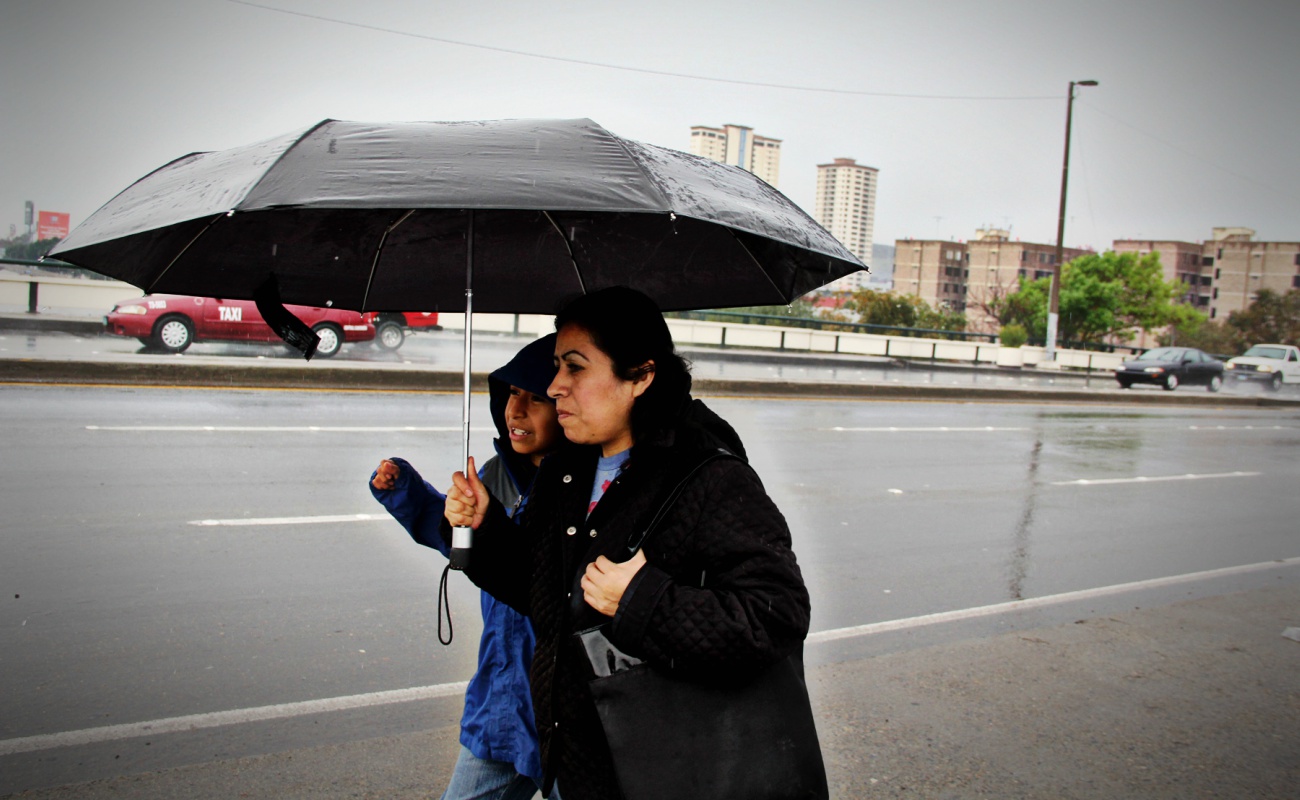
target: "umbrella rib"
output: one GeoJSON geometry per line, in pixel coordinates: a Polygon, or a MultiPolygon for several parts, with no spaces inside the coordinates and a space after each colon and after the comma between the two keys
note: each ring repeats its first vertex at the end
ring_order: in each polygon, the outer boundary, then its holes
{"type": "Polygon", "coordinates": [[[201,237],[220,219],[224,217],[230,216],[235,212],[232,210],[215,216],[177,253],[149,284],[147,287],[143,287],[147,293],[152,293],[154,289],[172,267],[188,250],[201,237]]]}
{"type": "Polygon", "coordinates": [[[775,282],[761,263],[754,255],[745,243],[741,240],[736,231],[728,227],[726,229],[741,248],[749,257],[761,274],[766,278],[768,282],[777,293],[778,299],[783,304],[789,304],[790,301],[783,300],[787,295],[775,282]]]}
{"type": "Polygon", "coordinates": [[[369,275],[367,280],[360,311],[367,309],[369,293],[372,287],[374,278],[383,249],[389,234],[415,213],[415,209],[411,209],[389,226],[384,232],[376,248],[369,275]]]}
{"type": "Polygon", "coordinates": [[[543,214],[560,236],[566,247],[570,261],[573,266],[582,294],[586,294],[587,290],[585,284],[582,274],[575,257],[570,243],[560,227],[556,222],[548,211],[542,211],[543,214]]]}

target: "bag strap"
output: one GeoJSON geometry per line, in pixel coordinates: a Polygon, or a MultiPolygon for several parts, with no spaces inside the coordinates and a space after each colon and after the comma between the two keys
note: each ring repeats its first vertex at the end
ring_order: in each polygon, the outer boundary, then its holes
{"type": "Polygon", "coordinates": [[[716,460],[724,458],[740,458],[724,448],[719,448],[713,452],[708,454],[689,471],[678,483],[667,496],[665,500],[651,521],[640,535],[633,540],[629,540],[628,547],[629,557],[635,554],[642,546],[644,542],[657,527],[669,511],[692,478],[706,465],[716,460]]]}

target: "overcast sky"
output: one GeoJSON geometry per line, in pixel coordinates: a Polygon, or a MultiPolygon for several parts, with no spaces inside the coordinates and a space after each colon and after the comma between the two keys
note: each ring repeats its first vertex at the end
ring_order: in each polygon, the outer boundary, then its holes
{"type": "Polygon", "coordinates": [[[691,125],[743,124],[783,142],[779,189],[812,213],[816,165],[843,156],[880,169],[874,239],[886,245],[901,237],[969,239],[980,226],[1008,227],[1024,241],[1054,242],[1068,82],[1098,80],[1076,99],[1066,245],[1107,248],[1115,238],[1207,239],[1213,226],[1247,225],[1265,240],[1300,241],[1300,3],[1294,0],[888,1],[753,0],[746,2],[579,0],[254,0],[9,0],[0,19],[0,71],[4,101],[0,124],[0,235],[21,224],[25,199],[41,210],[69,212],[74,226],[137,178],[181,154],[248,144],[329,118],[369,121],[589,117],[622,136],[687,151],[691,125]]]}

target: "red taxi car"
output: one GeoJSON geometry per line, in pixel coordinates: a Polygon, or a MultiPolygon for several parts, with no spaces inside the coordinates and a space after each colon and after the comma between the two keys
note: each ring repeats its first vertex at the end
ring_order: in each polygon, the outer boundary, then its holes
{"type": "MultiPolygon", "coordinates": [[[[280,338],[263,320],[253,301],[158,294],[118,302],[105,318],[106,333],[136,338],[144,344],[170,352],[183,352],[195,341],[213,340],[253,342],[280,342],[280,338]]],[[[376,328],[358,312],[288,304],[287,309],[313,329],[320,338],[316,356],[330,357],[336,354],[344,342],[366,342],[375,339],[376,328]]]]}
{"type": "Polygon", "coordinates": [[[395,350],[401,346],[408,331],[425,330],[442,330],[437,312],[367,312],[364,317],[376,327],[376,342],[384,349],[395,350]]]}

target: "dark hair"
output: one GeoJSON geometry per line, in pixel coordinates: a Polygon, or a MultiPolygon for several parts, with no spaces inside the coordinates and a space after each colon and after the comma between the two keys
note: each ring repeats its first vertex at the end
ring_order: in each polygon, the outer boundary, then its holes
{"type": "Polygon", "coordinates": [[[557,332],[568,324],[578,325],[588,332],[596,346],[612,360],[615,374],[623,380],[634,380],[642,374],[642,365],[653,360],[654,381],[634,403],[631,415],[632,434],[638,440],[668,426],[678,414],[690,391],[691,381],[688,364],[676,351],[667,325],[657,305],[645,294],[625,286],[615,286],[579,296],[562,307],[554,320],[557,332]]]}

